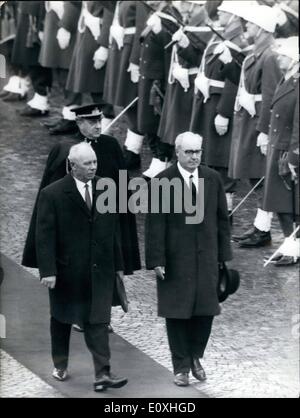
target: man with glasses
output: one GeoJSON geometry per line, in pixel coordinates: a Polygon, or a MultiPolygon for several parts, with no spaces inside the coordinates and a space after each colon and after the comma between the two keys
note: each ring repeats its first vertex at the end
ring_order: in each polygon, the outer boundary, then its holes
{"type": "Polygon", "coordinates": [[[152,192],[150,210],[154,200],[158,199],[158,213],[148,213],[146,221],[146,267],[155,271],[157,279],[158,305],[158,315],[166,318],[166,325],[175,378],[174,383],[179,386],[188,386],[190,369],[197,380],[202,381],[206,380],[206,374],[199,360],[203,356],[210,334],[214,316],[220,313],[217,291],[218,275],[218,263],[232,259],[230,240],[230,230],[225,193],[220,175],[215,171],[200,164],[202,152],[202,136],[190,132],[185,132],[176,137],[175,146],[178,162],[152,179],[150,186],[159,179],[171,182],[178,178],[181,189],[190,188],[191,193],[183,193],[183,200],[191,198],[196,211],[204,204],[204,218],[198,223],[187,223],[187,201],[180,212],[174,208],[174,204],[182,190],[170,186],[170,209],[168,214],[162,208],[161,202],[167,193],[162,193],[157,197],[152,192]]]}

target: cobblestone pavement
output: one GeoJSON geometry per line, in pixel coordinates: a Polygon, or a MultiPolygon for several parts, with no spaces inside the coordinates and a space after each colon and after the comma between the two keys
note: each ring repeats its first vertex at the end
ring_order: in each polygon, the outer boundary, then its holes
{"type": "Polygon", "coordinates": [[[0,361],[1,365],[0,382],[0,393],[2,398],[34,398],[38,397],[43,398],[61,398],[62,396],[59,392],[39,378],[33,373],[23,366],[4,351],[0,349],[0,361]],[[22,381],[22,384],[18,383],[22,381]]]}
{"type": "MultiPolygon", "coordinates": [[[[209,397],[225,398],[242,397],[299,397],[299,291],[298,268],[278,269],[274,267],[263,268],[263,257],[273,252],[283,240],[276,218],[272,229],[273,246],[265,249],[242,250],[234,247],[235,258],[230,264],[241,272],[241,286],[238,292],[227,300],[222,307],[222,315],[216,318],[212,334],[203,363],[209,379],[204,383],[191,382],[209,397]]],[[[48,153],[54,143],[61,141],[62,137],[51,137],[40,123],[41,119],[22,119],[15,111],[22,107],[22,103],[8,104],[0,103],[0,222],[1,226],[0,235],[1,252],[19,264],[35,197],[48,153]]],[[[156,291],[153,273],[143,269],[135,275],[126,277],[125,282],[130,301],[130,311],[126,314],[119,308],[114,308],[112,322],[115,332],[158,362],[171,370],[170,356],[167,344],[164,320],[156,316],[156,291]]],[[[2,396],[32,396],[35,392],[34,380],[27,385],[26,392],[19,393],[13,392],[13,380],[19,373],[23,373],[22,367],[2,351],[0,361],[14,371],[8,377],[1,381],[2,396]]],[[[234,221],[234,232],[241,232],[250,226],[255,214],[255,196],[236,213],[234,221]]],[[[144,250],[144,215],[137,215],[141,255],[144,250]]],[[[56,396],[55,391],[49,387],[44,386],[37,388],[36,396],[56,396]]],[[[54,110],[50,117],[58,115],[60,97],[53,93],[54,110]]],[[[121,121],[114,133],[122,142],[124,138],[124,126],[121,121]]],[[[145,143],[143,155],[143,167],[146,167],[150,159],[150,153],[145,143]]],[[[246,185],[242,185],[235,201],[240,199],[248,189],[246,185]]],[[[36,270],[30,271],[36,275],[36,270]]]]}

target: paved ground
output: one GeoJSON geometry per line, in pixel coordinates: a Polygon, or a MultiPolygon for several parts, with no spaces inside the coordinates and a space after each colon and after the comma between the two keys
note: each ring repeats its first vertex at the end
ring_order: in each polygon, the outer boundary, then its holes
{"type": "MultiPolygon", "coordinates": [[[[273,229],[273,246],[265,249],[244,250],[234,247],[235,257],[231,264],[241,272],[241,286],[238,292],[222,305],[222,315],[216,318],[211,339],[208,346],[204,363],[208,376],[207,382],[203,384],[193,382],[193,386],[201,392],[201,396],[222,398],[229,397],[299,397],[299,290],[298,267],[280,270],[273,267],[263,268],[263,257],[275,250],[283,239],[275,219],[273,229]]],[[[1,252],[12,262],[19,264],[33,204],[47,156],[52,145],[63,137],[51,137],[40,124],[41,120],[23,119],[17,115],[16,110],[22,108],[22,103],[8,104],[0,103],[0,222],[1,226],[0,235],[1,252]]],[[[125,280],[130,300],[130,312],[126,315],[118,308],[114,308],[112,322],[116,334],[167,369],[172,370],[167,345],[164,321],[156,316],[156,292],[153,274],[143,269],[133,276],[128,276],[125,280]]],[[[0,359],[2,370],[0,384],[1,396],[24,397],[38,396],[45,397],[61,396],[60,391],[43,381],[37,367],[34,375],[2,350],[0,359]],[[15,381],[26,379],[26,384],[16,388],[15,381]]],[[[234,221],[234,232],[245,230],[250,225],[255,213],[255,197],[236,214],[234,221]]],[[[144,250],[143,215],[137,215],[141,254],[144,250]]],[[[122,144],[124,138],[124,126],[121,121],[115,131],[122,144]]],[[[60,97],[54,94],[53,99],[54,110],[50,117],[57,115],[60,97]]],[[[149,151],[145,143],[143,157],[143,167],[146,167],[150,159],[149,151]]],[[[242,184],[236,198],[237,202],[248,189],[246,185],[242,184]]],[[[36,270],[31,270],[29,274],[36,275],[36,270]]],[[[166,381],[166,388],[173,384],[166,381]]],[[[35,353],[37,363],[39,353],[35,353]]],[[[139,373],[143,373],[142,367],[139,373]]]]}

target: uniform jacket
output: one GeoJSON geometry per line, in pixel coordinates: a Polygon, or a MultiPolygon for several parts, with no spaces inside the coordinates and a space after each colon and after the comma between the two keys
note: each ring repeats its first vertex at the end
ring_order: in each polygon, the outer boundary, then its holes
{"type": "Polygon", "coordinates": [[[279,84],[275,92],[271,105],[271,117],[269,135],[270,144],[275,148],[281,150],[286,151],[290,150],[293,134],[295,131],[295,123],[300,115],[296,114],[297,108],[296,104],[298,99],[299,80],[297,76],[289,78],[287,81],[282,80],[279,84]]]}
{"type": "Polygon", "coordinates": [[[62,19],[59,19],[57,15],[53,10],[49,10],[46,14],[45,18],[44,37],[41,47],[39,61],[42,66],[50,68],[60,68],[67,69],[69,68],[76,40],[77,26],[81,8],[81,1],[64,1],[64,11],[62,19]],[[66,49],[61,49],[56,38],[57,32],[60,27],[63,27],[71,33],[71,37],[69,45],[66,49]]]}
{"type": "Polygon", "coordinates": [[[94,67],[93,57],[96,50],[101,46],[108,49],[109,30],[113,17],[113,13],[99,2],[97,1],[87,1],[85,3],[90,14],[99,19],[100,31],[100,35],[96,40],[87,26],[83,32],[78,32],[67,81],[66,85],[66,89],[77,93],[103,93],[104,81],[106,65],[97,71],[94,67]]]}
{"type": "MultiPolygon", "coordinates": [[[[199,178],[204,178],[204,218],[201,224],[189,225],[185,223],[186,212],[174,213],[174,191],[171,187],[170,199],[171,205],[170,213],[164,213],[160,210],[157,214],[149,212],[146,219],[146,237],[145,241],[146,257],[146,268],[151,269],[157,266],[165,266],[166,272],[165,281],[157,280],[158,302],[158,314],[163,317],[187,319],[194,315],[215,315],[219,313],[219,307],[217,293],[218,269],[218,262],[230,260],[232,256],[230,242],[230,228],[228,218],[226,200],[221,178],[219,174],[205,166],[200,166],[199,171],[199,178]]],[[[178,178],[185,184],[176,164],[156,176],[160,178],[172,179],[178,178]]]]}
{"type": "Polygon", "coordinates": [[[277,85],[281,77],[281,72],[278,65],[276,55],[272,50],[272,45],[266,41],[261,47],[257,48],[253,54],[246,58],[245,67],[245,83],[247,91],[251,94],[262,94],[262,102],[257,102],[257,112],[258,118],[256,126],[256,131],[268,134],[270,119],[270,111],[272,99],[277,85]]]}
{"type": "Polygon", "coordinates": [[[54,290],[50,290],[50,307],[52,316],[63,323],[77,323],[81,324],[87,321],[94,323],[106,323],[110,321],[110,316],[115,279],[115,272],[124,268],[120,249],[118,225],[118,214],[99,214],[95,206],[100,192],[96,190],[96,178],[93,182],[93,209],[91,213],[78,191],[73,178],[70,174],[42,190],[39,199],[38,206],[36,235],[38,264],[41,277],[56,276],[56,285],[54,290]]]}
{"type": "Polygon", "coordinates": [[[12,63],[26,67],[27,66],[31,66],[38,65],[38,61],[40,49],[40,41],[38,37],[38,32],[43,30],[44,26],[45,10],[44,1],[21,1],[19,4],[19,11],[17,29],[12,52],[12,63]],[[30,39],[35,41],[29,45],[27,41],[30,39]]]}

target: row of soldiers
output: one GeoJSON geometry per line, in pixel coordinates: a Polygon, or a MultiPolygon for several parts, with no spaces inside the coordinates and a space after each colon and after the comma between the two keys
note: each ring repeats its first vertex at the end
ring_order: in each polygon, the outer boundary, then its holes
{"type": "MultiPolygon", "coordinates": [[[[298,138],[298,2],[294,1],[209,1],[50,1],[18,2],[17,29],[13,44],[11,60],[14,72],[3,92],[5,101],[25,98],[29,88],[25,75],[29,73],[34,95],[20,115],[27,116],[46,116],[49,111],[48,93],[55,75],[64,93],[64,103],[61,120],[46,123],[51,134],[72,133],[77,129],[73,110],[82,104],[84,94],[89,93],[93,101],[102,107],[102,132],[106,132],[116,109],[131,106],[126,110],[127,132],[124,148],[127,169],[140,168],[140,155],[145,137],[152,152],[152,161],[144,176],[150,178],[167,168],[174,154],[174,140],[180,132],[190,131],[200,134],[204,139],[203,163],[217,170],[223,179],[229,211],[233,209],[233,197],[240,179],[249,180],[254,187],[264,179],[263,201],[258,201],[258,211],[253,227],[243,235],[234,237],[241,247],[259,247],[270,243],[272,213],[276,211],[286,239],[290,236],[298,213],[296,180],[299,151],[298,138]]],[[[299,258],[298,244],[294,239],[292,248],[288,240],[283,254],[275,261],[278,265],[294,264],[299,258]]]]}

